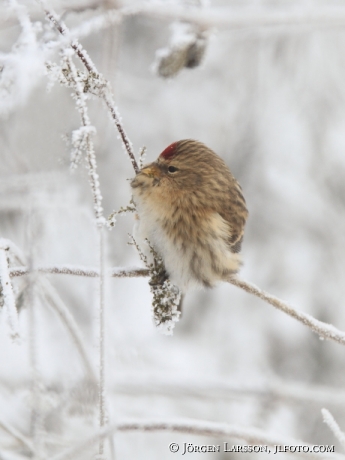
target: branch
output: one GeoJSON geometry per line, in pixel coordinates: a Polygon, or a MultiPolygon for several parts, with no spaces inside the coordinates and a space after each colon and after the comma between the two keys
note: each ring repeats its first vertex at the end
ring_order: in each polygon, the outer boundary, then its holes
{"type": "Polygon", "coordinates": [[[9,425],[5,422],[1,420],[0,421],[0,428],[1,428],[9,434],[15,439],[18,441],[30,451],[30,453],[33,453],[34,451],[33,445],[32,445],[31,441],[22,434],[16,429],[9,425]]]}
{"type": "MultiPolygon", "coordinates": [[[[113,425],[100,431],[81,442],[76,446],[51,458],[51,460],[66,460],[71,459],[96,443],[100,438],[104,438],[111,435],[114,431],[131,432],[135,431],[144,432],[151,432],[164,431],[187,434],[224,438],[230,437],[242,440],[246,442],[250,445],[258,445],[269,448],[268,446],[274,447],[269,451],[274,452],[276,446],[296,446],[306,448],[302,452],[309,452],[309,458],[320,458],[320,453],[313,453],[313,445],[289,438],[282,437],[278,435],[268,434],[262,430],[252,427],[244,427],[206,421],[187,419],[188,420],[170,421],[153,421],[149,420],[139,421],[129,421],[113,425]]],[[[322,459],[345,460],[345,456],[332,453],[322,453],[322,459]]],[[[180,445],[179,451],[183,452],[183,445],[180,445]]]]}
{"type": "Polygon", "coordinates": [[[328,426],[334,435],[335,437],[340,443],[345,450],[345,436],[344,432],[342,432],[339,426],[330,412],[326,409],[322,409],[321,412],[323,416],[323,420],[328,426]]]}
{"type": "Polygon", "coordinates": [[[94,381],[96,381],[96,377],[93,365],[88,355],[81,332],[74,318],[54,288],[46,279],[39,280],[43,290],[43,295],[58,315],[59,315],[62,322],[69,332],[83,363],[88,376],[94,381]]]}
{"type": "Polygon", "coordinates": [[[338,330],[332,325],[320,321],[314,318],[310,315],[299,311],[276,297],[262,290],[253,284],[236,277],[228,279],[229,283],[242,289],[248,293],[258,297],[271,305],[287,314],[307,326],[322,338],[332,340],[345,346],[345,332],[338,330]]]}
{"type": "MultiPolygon", "coordinates": [[[[229,283],[242,289],[252,295],[256,296],[300,322],[324,339],[330,340],[345,345],[345,332],[341,331],[330,324],[322,322],[303,312],[299,311],[276,297],[264,291],[253,284],[236,277],[228,279],[229,283]]],[[[99,270],[85,267],[61,266],[54,266],[50,267],[37,267],[36,270],[42,273],[46,273],[70,275],[83,276],[94,278],[99,277],[99,270]]],[[[128,278],[145,277],[149,276],[149,269],[134,267],[135,268],[114,267],[107,272],[113,278],[128,278]]],[[[26,275],[30,271],[25,267],[15,267],[10,270],[10,276],[13,277],[26,275]]]]}
{"type": "MultiPolygon", "coordinates": [[[[48,274],[60,274],[96,278],[100,276],[100,272],[98,268],[92,268],[80,266],[80,267],[65,265],[61,266],[58,265],[54,266],[42,266],[36,267],[32,270],[38,272],[48,274]]],[[[109,268],[108,276],[118,278],[131,277],[129,278],[138,277],[149,277],[149,269],[135,267],[131,268],[117,267],[109,268]]],[[[26,267],[12,267],[9,272],[11,278],[23,276],[29,274],[29,269],[26,267]]]]}
{"type": "Polygon", "coordinates": [[[70,55],[69,55],[65,49],[64,56],[69,68],[75,92],[76,104],[76,108],[80,114],[82,126],[84,131],[86,157],[88,165],[89,174],[89,180],[93,196],[95,216],[99,226],[100,225],[104,224],[102,202],[102,195],[100,189],[99,177],[97,173],[97,165],[93,141],[92,140],[92,136],[96,130],[91,124],[86,103],[86,96],[83,90],[81,80],[78,76],[77,70],[70,55]]]}
{"type": "Polygon", "coordinates": [[[8,323],[10,328],[11,332],[12,339],[17,340],[19,337],[19,332],[18,315],[17,310],[15,304],[15,299],[11,281],[10,276],[8,259],[9,247],[6,240],[0,239],[0,295],[3,300],[3,303],[6,310],[8,323]]]}
{"type": "Polygon", "coordinates": [[[185,8],[181,6],[174,5],[174,6],[150,3],[142,6],[141,14],[152,18],[156,18],[160,20],[180,20],[200,25],[202,27],[207,28],[211,27],[235,29],[269,27],[276,26],[304,26],[308,25],[319,26],[326,26],[331,27],[335,25],[344,25],[345,21],[345,11],[344,7],[324,7],[320,6],[312,9],[303,7],[299,8],[246,8],[244,11],[239,8],[224,7],[216,8],[185,8]]]}
{"type": "MultiPolygon", "coordinates": [[[[274,296],[262,290],[253,284],[236,277],[228,279],[228,282],[252,295],[256,296],[310,328],[314,332],[324,339],[331,340],[341,344],[345,346],[345,333],[331,325],[318,320],[310,315],[298,310],[274,296]]],[[[43,273],[62,274],[69,274],[78,276],[99,277],[99,270],[95,269],[91,269],[84,267],[62,266],[53,266],[51,267],[38,267],[36,270],[43,273]]],[[[122,267],[116,267],[109,270],[109,276],[114,277],[148,277],[150,272],[146,269],[136,267],[127,269],[122,267]]],[[[22,276],[28,274],[28,269],[25,267],[15,267],[10,270],[10,277],[22,276]]]]}
{"type": "Polygon", "coordinates": [[[204,400],[211,399],[215,399],[224,400],[236,398],[250,398],[266,400],[272,400],[284,403],[300,404],[329,405],[339,408],[345,406],[345,390],[338,388],[315,386],[308,386],[295,383],[289,383],[276,379],[271,380],[258,384],[254,384],[246,382],[233,382],[207,379],[202,381],[196,378],[183,378],[177,379],[170,376],[163,379],[156,375],[154,379],[144,379],[136,374],[129,373],[117,378],[113,387],[113,392],[138,397],[150,395],[160,395],[166,397],[179,398],[184,397],[195,398],[204,400]]]}
{"type": "MultiPolygon", "coordinates": [[[[139,168],[135,158],[131,142],[130,141],[121,122],[121,118],[115,105],[113,99],[110,83],[106,80],[103,77],[98,71],[88,54],[79,43],[77,39],[72,39],[71,37],[70,45],[84,65],[89,73],[98,79],[103,81],[103,85],[98,94],[104,101],[109,110],[112,117],[118,130],[124,147],[129,157],[135,172],[138,173],[139,168]]],[[[44,8],[47,19],[54,25],[61,35],[68,37],[70,37],[70,32],[66,25],[61,21],[58,18],[57,14],[53,11],[48,10],[44,8]]]]}
{"type": "MultiPolygon", "coordinates": [[[[206,26],[229,29],[269,27],[274,26],[302,26],[307,25],[324,26],[345,25],[345,8],[340,6],[313,5],[313,9],[306,7],[278,7],[272,8],[268,6],[247,8],[227,6],[225,7],[197,8],[186,7],[175,5],[165,5],[161,2],[137,2],[136,4],[117,9],[110,9],[95,18],[102,25],[94,27],[96,31],[116,21],[116,13],[129,10],[128,14],[141,14],[157,20],[183,20],[206,26]],[[108,13],[110,17],[107,19],[108,13]]],[[[83,11],[96,6],[100,6],[99,2],[84,1],[84,5],[79,1],[74,5],[70,2],[64,4],[64,11],[83,11]]],[[[6,7],[0,5],[0,21],[9,25],[13,25],[16,15],[6,7]]],[[[30,15],[34,21],[39,21],[39,11],[30,4],[30,15]]]]}

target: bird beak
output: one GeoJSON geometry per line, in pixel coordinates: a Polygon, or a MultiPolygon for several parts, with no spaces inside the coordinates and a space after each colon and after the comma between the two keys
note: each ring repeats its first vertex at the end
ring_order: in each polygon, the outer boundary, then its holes
{"type": "Polygon", "coordinates": [[[141,169],[140,173],[152,178],[156,178],[160,177],[161,173],[161,172],[157,165],[153,164],[151,164],[141,169]]]}

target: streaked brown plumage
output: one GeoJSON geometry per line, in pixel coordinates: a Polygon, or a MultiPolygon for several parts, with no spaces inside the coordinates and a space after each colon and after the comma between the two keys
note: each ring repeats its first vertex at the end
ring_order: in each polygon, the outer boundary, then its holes
{"type": "Polygon", "coordinates": [[[137,238],[142,239],[147,238],[164,261],[167,273],[173,282],[184,292],[193,285],[213,286],[217,281],[225,280],[238,271],[240,264],[239,252],[241,247],[246,219],[248,214],[241,188],[222,159],[202,143],[194,140],[181,140],[166,148],[154,163],[144,166],[131,183],[134,200],[137,206],[139,217],[137,232],[137,238]]]}

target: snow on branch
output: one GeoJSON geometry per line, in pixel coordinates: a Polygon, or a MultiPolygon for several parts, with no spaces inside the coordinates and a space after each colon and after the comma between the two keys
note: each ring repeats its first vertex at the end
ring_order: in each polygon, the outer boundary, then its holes
{"type": "MultiPolygon", "coordinates": [[[[188,419],[163,421],[159,420],[131,420],[116,424],[101,430],[68,450],[50,458],[53,460],[65,460],[72,459],[96,443],[101,438],[105,438],[111,435],[114,431],[129,432],[137,431],[140,432],[157,432],[162,431],[213,437],[226,439],[231,438],[235,438],[244,441],[250,445],[268,446],[272,447],[271,452],[275,452],[275,446],[296,446],[300,447],[302,453],[309,453],[308,458],[320,458],[320,453],[313,453],[313,445],[283,436],[268,433],[255,427],[245,427],[213,422],[188,419]]],[[[345,456],[333,453],[322,453],[322,459],[337,460],[345,460],[345,456]]],[[[180,445],[178,450],[183,454],[183,445],[180,445]]]]}
{"type": "MultiPolygon", "coordinates": [[[[240,288],[248,293],[261,299],[290,316],[308,327],[320,337],[324,339],[331,340],[341,344],[345,346],[345,333],[331,325],[318,320],[310,315],[300,311],[283,301],[259,288],[253,284],[236,277],[228,279],[229,283],[240,288]]],[[[86,267],[60,266],[55,266],[51,267],[38,267],[37,270],[44,273],[59,274],[70,274],[78,276],[95,277],[99,277],[99,271],[96,269],[90,269],[86,267]]],[[[146,277],[150,274],[148,269],[134,267],[128,269],[121,267],[117,267],[109,270],[108,274],[112,277],[146,277]]],[[[10,277],[27,275],[28,271],[27,267],[16,267],[10,270],[10,277]]]]}
{"type": "MultiPolygon", "coordinates": [[[[121,138],[124,147],[129,157],[136,174],[139,170],[139,167],[135,158],[131,142],[128,137],[122,124],[121,117],[116,106],[115,106],[111,89],[110,84],[98,71],[85,49],[81,46],[77,39],[71,37],[70,41],[70,45],[82,62],[89,73],[89,83],[91,87],[90,90],[103,99],[109,110],[121,138]]],[[[70,36],[70,32],[66,25],[60,20],[55,12],[44,8],[47,19],[54,25],[61,35],[66,36],[68,39],[70,36]]]]}
{"type": "Polygon", "coordinates": [[[74,88],[75,92],[73,96],[76,101],[76,107],[80,114],[82,125],[80,129],[74,132],[72,139],[74,150],[72,153],[72,165],[76,166],[79,160],[80,152],[85,149],[89,172],[89,180],[93,196],[95,216],[98,223],[104,225],[102,202],[102,195],[100,189],[99,177],[97,173],[97,165],[94,146],[92,136],[96,131],[95,127],[91,125],[86,102],[87,95],[85,94],[83,86],[83,77],[79,75],[72,59],[71,50],[64,49],[63,58],[66,64],[65,73],[66,81],[71,83],[74,88]]]}
{"type": "Polygon", "coordinates": [[[323,420],[328,426],[334,435],[335,437],[340,443],[345,450],[345,433],[341,431],[340,427],[339,426],[335,420],[332,414],[326,409],[322,409],[321,414],[322,412],[323,420]]]}
{"type": "MultiPolygon", "coordinates": [[[[171,2],[153,1],[143,1],[136,4],[116,9],[109,9],[104,13],[100,14],[101,18],[96,21],[94,26],[96,31],[107,26],[107,16],[110,16],[109,22],[116,22],[116,11],[125,14],[142,14],[160,20],[180,20],[193,21],[199,24],[222,28],[264,27],[284,25],[295,26],[311,25],[324,26],[340,25],[345,23],[345,12],[344,7],[333,4],[329,5],[314,4],[312,9],[304,5],[294,7],[281,5],[273,9],[266,5],[242,8],[230,5],[222,7],[206,6],[202,9],[195,7],[179,5],[171,2]]],[[[82,12],[90,8],[99,9],[99,1],[90,2],[89,0],[83,2],[79,0],[75,2],[71,1],[64,3],[64,12],[82,12]]],[[[13,20],[16,15],[0,4],[0,20],[13,20]]],[[[30,3],[30,15],[37,20],[40,12],[30,3]]]]}
{"type": "MultiPolygon", "coordinates": [[[[61,266],[57,265],[55,266],[43,266],[35,267],[34,271],[35,270],[41,273],[52,274],[60,274],[78,276],[82,276],[96,278],[100,276],[100,272],[99,269],[80,266],[81,267],[66,265],[61,266]]],[[[145,277],[149,276],[149,269],[135,267],[131,268],[117,267],[113,267],[108,270],[108,276],[118,278],[131,277],[129,278],[140,277],[145,277]]],[[[14,267],[10,269],[10,277],[18,277],[26,275],[29,273],[29,269],[24,266],[14,267]]]]}
{"type": "Polygon", "coordinates": [[[332,340],[341,344],[345,345],[345,332],[338,330],[332,325],[322,322],[303,312],[299,311],[276,297],[262,290],[253,284],[236,277],[232,277],[228,282],[244,290],[250,294],[254,295],[299,321],[308,327],[314,332],[319,335],[320,338],[332,340]]]}
{"type": "Polygon", "coordinates": [[[3,309],[6,311],[8,323],[11,331],[11,335],[14,340],[17,340],[19,337],[19,332],[18,315],[15,303],[15,298],[9,272],[9,247],[6,240],[0,239],[0,307],[3,302],[3,309]]]}
{"type": "Polygon", "coordinates": [[[45,278],[39,280],[39,283],[42,289],[41,296],[43,296],[59,316],[62,322],[69,332],[83,363],[87,374],[92,381],[96,381],[96,374],[86,348],[80,329],[72,315],[54,288],[45,278]]]}
{"type": "Polygon", "coordinates": [[[143,6],[140,13],[151,18],[156,18],[160,20],[178,20],[190,22],[205,27],[211,27],[235,29],[280,26],[303,26],[310,25],[314,26],[331,27],[337,25],[344,25],[345,21],[345,8],[334,6],[318,6],[311,8],[307,7],[271,8],[263,7],[259,8],[255,6],[251,8],[214,7],[196,8],[186,8],[182,6],[174,5],[165,5],[151,2],[143,6]]]}
{"type": "Polygon", "coordinates": [[[21,433],[19,431],[2,420],[0,420],[0,427],[1,429],[9,434],[17,441],[23,446],[24,446],[28,449],[30,453],[34,453],[34,448],[30,440],[27,438],[21,433]]]}
{"type": "Polygon", "coordinates": [[[154,379],[141,378],[137,375],[133,375],[130,373],[117,378],[113,387],[115,393],[137,396],[157,395],[175,398],[187,397],[205,400],[210,400],[215,399],[224,400],[236,398],[252,398],[258,400],[272,400],[284,403],[295,404],[299,405],[300,403],[320,406],[321,405],[330,405],[337,408],[345,406],[345,391],[339,387],[335,388],[319,386],[309,386],[276,379],[266,381],[257,384],[244,381],[238,382],[232,382],[222,380],[204,379],[185,377],[177,379],[170,376],[166,378],[156,375],[154,379]]]}
{"type": "MultiPolygon", "coordinates": [[[[99,32],[113,25],[120,24],[124,17],[140,14],[142,10],[143,6],[141,5],[135,6],[125,6],[120,8],[112,9],[107,9],[106,12],[100,14],[82,22],[82,24],[70,29],[69,34],[71,38],[75,38],[80,39],[89,36],[90,34],[99,32]]],[[[60,41],[56,41],[56,45],[58,45],[60,41]]]]}
{"type": "Polygon", "coordinates": [[[21,28],[21,32],[11,51],[7,53],[0,53],[0,98],[1,102],[0,111],[0,115],[6,115],[18,106],[22,106],[27,100],[31,92],[37,85],[39,81],[39,77],[43,76],[44,62],[44,57],[42,51],[38,45],[37,36],[40,30],[40,25],[31,23],[26,6],[17,4],[16,0],[10,0],[8,10],[12,10],[17,18],[21,28]]]}

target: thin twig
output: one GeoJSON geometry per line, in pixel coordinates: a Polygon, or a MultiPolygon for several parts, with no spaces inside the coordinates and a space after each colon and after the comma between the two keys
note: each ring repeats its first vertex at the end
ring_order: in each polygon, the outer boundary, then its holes
{"type": "Polygon", "coordinates": [[[22,444],[24,446],[32,453],[33,453],[34,449],[31,441],[16,429],[9,425],[5,422],[1,420],[0,421],[0,428],[1,428],[22,444]]]}
{"type": "MultiPolygon", "coordinates": [[[[101,430],[105,424],[105,308],[104,301],[105,291],[105,272],[104,249],[104,227],[99,227],[99,245],[100,267],[100,282],[99,287],[100,293],[99,316],[99,423],[101,430]]],[[[99,454],[101,457],[104,453],[104,438],[99,438],[99,454]]]]}
{"type": "Polygon", "coordinates": [[[345,346],[345,332],[339,330],[332,325],[322,322],[303,312],[299,311],[276,297],[264,291],[253,284],[235,277],[229,279],[229,283],[242,289],[248,293],[256,296],[278,309],[282,311],[307,326],[322,338],[332,340],[345,346]]]}
{"type": "Polygon", "coordinates": [[[332,414],[326,409],[322,409],[321,411],[323,418],[323,420],[328,426],[334,435],[335,437],[340,443],[345,450],[345,434],[340,428],[338,424],[335,420],[332,414]]]}
{"type": "MultiPolygon", "coordinates": [[[[313,5],[312,9],[304,6],[290,7],[277,7],[273,9],[267,6],[246,8],[228,6],[207,8],[192,8],[169,4],[165,5],[161,2],[140,2],[136,4],[113,10],[106,11],[95,18],[95,26],[90,25],[91,32],[101,30],[118,21],[115,13],[119,12],[123,15],[144,15],[161,21],[184,20],[209,27],[226,28],[232,29],[237,28],[251,28],[279,26],[314,26],[331,27],[335,25],[345,25],[345,11],[343,6],[313,5]],[[110,20],[106,15],[109,14],[110,20]]],[[[0,6],[0,21],[13,24],[14,14],[3,6],[0,6]]],[[[64,11],[84,11],[90,8],[88,1],[83,5],[78,1],[78,7],[74,7],[72,2],[64,4],[64,11]]],[[[39,12],[31,6],[30,13],[34,20],[39,20],[39,12]]],[[[98,0],[95,5],[100,5],[98,0]]]]}
{"type": "MultiPolygon", "coordinates": [[[[86,102],[86,96],[84,92],[75,66],[71,57],[65,53],[65,58],[68,64],[74,85],[75,95],[77,102],[76,106],[80,114],[82,126],[87,129],[86,136],[86,156],[88,164],[89,174],[89,180],[93,196],[95,216],[98,223],[100,224],[104,223],[102,203],[102,196],[100,188],[99,178],[97,172],[97,165],[94,146],[92,139],[92,132],[96,130],[91,125],[86,102]]],[[[71,45],[74,50],[75,48],[71,45]]]]}
{"type": "Polygon", "coordinates": [[[160,2],[155,4],[151,3],[144,5],[140,13],[151,18],[155,18],[159,20],[179,20],[193,23],[205,28],[212,27],[234,29],[271,27],[288,26],[300,26],[331,27],[344,25],[345,19],[345,9],[342,7],[324,7],[320,6],[312,9],[307,7],[287,8],[248,8],[244,11],[239,8],[224,7],[206,8],[186,8],[182,6],[172,5],[164,5],[160,2]]]}
{"type": "Polygon", "coordinates": [[[111,94],[109,93],[103,92],[103,98],[109,110],[112,117],[121,137],[124,146],[130,158],[133,167],[135,172],[138,173],[139,171],[139,167],[135,158],[133,150],[132,145],[126,133],[120,120],[121,120],[120,116],[117,109],[115,105],[111,94]]]}
{"type": "MultiPolygon", "coordinates": [[[[87,70],[91,73],[98,73],[92,62],[88,57],[86,52],[78,42],[76,39],[71,41],[70,45],[84,64],[87,70]]],[[[69,31],[67,27],[64,22],[60,20],[55,12],[47,9],[43,7],[46,16],[49,20],[63,36],[68,35],[69,31]]]]}
{"type": "MultiPolygon", "coordinates": [[[[100,276],[100,272],[98,268],[92,268],[80,266],[81,267],[66,265],[61,266],[57,265],[55,266],[41,266],[35,267],[34,271],[47,274],[60,274],[96,278],[100,276]]],[[[129,278],[140,277],[149,277],[149,270],[144,268],[135,267],[131,268],[119,267],[114,267],[107,270],[108,276],[118,278],[131,277],[129,278]]],[[[10,277],[20,277],[29,274],[29,271],[27,267],[14,267],[9,270],[10,277]]]]}
{"type": "MultiPolygon", "coordinates": [[[[289,438],[277,435],[272,435],[254,427],[244,427],[213,422],[187,419],[188,420],[168,421],[152,421],[148,420],[123,422],[103,429],[81,442],[76,446],[51,458],[51,460],[65,460],[72,459],[96,443],[100,437],[105,438],[111,435],[114,431],[131,432],[135,431],[142,432],[152,432],[163,431],[204,436],[214,437],[226,439],[230,437],[243,440],[250,445],[267,446],[267,453],[270,446],[274,448],[269,451],[275,453],[275,446],[296,446],[301,447],[301,453],[309,452],[309,458],[320,458],[320,453],[313,453],[313,445],[289,438]]],[[[322,459],[337,460],[345,460],[345,456],[333,453],[322,453],[322,459]]],[[[179,453],[183,454],[183,442],[178,447],[179,453]]]]}
{"type": "MultiPolygon", "coordinates": [[[[345,344],[345,333],[331,325],[318,320],[310,315],[298,310],[274,296],[264,291],[253,284],[236,277],[232,277],[228,282],[252,295],[256,296],[278,309],[302,323],[308,327],[322,338],[334,341],[343,345],[345,344]]],[[[100,272],[96,269],[91,270],[85,267],[58,266],[54,267],[38,267],[37,270],[44,273],[67,274],[72,274],[77,276],[98,277],[100,272]]],[[[149,270],[135,267],[128,269],[120,267],[110,269],[110,277],[149,277],[149,270]]],[[[28,271],[26,267],[15,267],[10,270],[10,277],[27,275],[28,271]]]]}
{"type": "MultiPolygon", "coordinates": [[[[90,57],[80,44],[77,39],[71,39],[70,45],[82,62],[90,74],[92,74],[104,83],[103,88],[100,92],[99,95],[104,101],[110,112],[110,113],[119,132],[123,145],[129,156],[133,167],[136,173],[140,170],[136,161],[131,143],[121,122],[121,118],[115,105],[114,102],[109,82],[105,80],[101,74],[99,73],[90,57]]],[[[44,8],[46,16],[50,22],[52,22],[61,35],[66,36],[70,36],[69,28],[61,21],[59,19],[55,12],[44,8]]]]}
{"type": "Polygon", "coordinates": [[[0,294],[3,299],[5,310],[6,308],[7,318],[11,333],[12,340],[17,340],[19,337],[19,330],[18,317],[17,310],[15,304],[15,299],[11,281],[10,276],[8,260],[8,251],[9,249],[5,239],[4,241],[0,239],[0,294]]]}
{"type": "Polygon", "coordinates": [[[288,383],[284,381],[273,379],[257,384],[245,381],[236,382],[208,379],[201,380],[196,378],[184,377],[175,378],[170,376],[164,378],[157,376],[153,379],[140,378],[138,375],[129,373],[117,378],[112,388],[115,393],[123,394],[138,397],[146,397],[149,395],[158,395],[170,398],[181,398],[185,397],[204,400],[223,400],[223,401],[242,398],[248,398],[260,400],[273,400],[282,403],[295,404],[326,405],[330,405],[337,408],[345,406],[345,392],[342,388],[336,387],[310,386],[293,383],[288,383]]]}
{"type": "Polygon", "coordinates": [[[96,377],[94,369],[89,357],[79,328],[71,313],[59,296],[55,289],[45,278],[39,280],[42,287],[44,297],[46,298],[51,306],[61,318],[62,322],[66,327],[70,334],[74,343],[83,363],[88,376],[94,381],[96,381],[96,377]]]}

